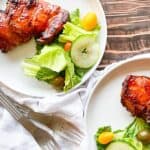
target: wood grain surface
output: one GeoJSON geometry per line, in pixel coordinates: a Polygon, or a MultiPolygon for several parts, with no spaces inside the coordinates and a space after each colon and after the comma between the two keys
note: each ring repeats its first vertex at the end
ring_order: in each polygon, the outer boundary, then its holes
{"type": "Polygon", "coordinates": [[[125,59],[132,56],[143,53],[149,53],[150,51],[150,0],[101,0],[106,16],[107,20],[108,30],[108,37],[106,49],[102,62],[99,67],[99,69],[101,69],[107,65],[120,60],[125,59]]]}

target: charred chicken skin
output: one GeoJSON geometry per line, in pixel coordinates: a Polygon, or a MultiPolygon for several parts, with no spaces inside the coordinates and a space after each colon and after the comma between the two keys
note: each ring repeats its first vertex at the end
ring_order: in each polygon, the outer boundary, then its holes
{"type": "Polygon", "coordinates": [[[143,118],[145,120],[149,123],[150,123],[150,78],[142,76],[135,76],[131,75],[127,77],[123,83],[122,87],[121,100],[122,104],[126,107],[128,111],[132,113],[132,115],[143,118]]]}
{"type": "Polygon", "coordinates": [[[6,52],[10,50],[14,47],[20,44],[28,41],[34,36],[40,44],[47,44],[52,42],[58,34],[62,31],[63,27],[63,26],[67,21],[69,17],[69,12],[56,5],[49,4],[49,3],[42,0],[36,1],[38,0],[8,0],[6,10],[4,11],[0,11],[0,49],[4,52],[6,52]]]}

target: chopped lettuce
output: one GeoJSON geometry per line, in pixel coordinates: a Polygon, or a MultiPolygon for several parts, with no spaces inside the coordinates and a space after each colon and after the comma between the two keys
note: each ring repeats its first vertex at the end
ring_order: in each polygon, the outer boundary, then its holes
{"type": "Polygon", "coordinates": [[[133,138],[122,138],[122,141],[124,141],[131,145],[136,149],[134,150],[143,150],[143,146],[141,142],[133,138]]]}
{"type": "Polygon", "coordinates": [[[73,87],[81,81],[81,78],[77,75],[75,73],[75,69],[74,64],[73,64],[69,55],[70,54],[66,52],[65,56],[67,61],[67,67],[65,73],[65,82],[64,91],[67,91],[73,87]]]}
{"type": "Polygon", "coordinates": [[[64,26],[64,29],[62,35],[61,33],[58,40],[60,41],[58,42],[65,43],[68,41],[71,41],[72,42],[78,37],[82,35],[86,35],[90,34],[91,35],[98,36],[99,30],[100,29],[92,31],[87,31],[81,28],[76,25],[72,24],[74,23],[67,22],[64,26]]]}
{"type": "Polygon", "coordinates": [[[142,130],[145,129],[150,128],[149,124],[147,124],[144,120],[139,118],[135,118],[135,119],[125,130],[124,138],[125,137],[129,137],[133,138],[136,137],[137,133],[142,130]]]}
{"type": "Polygon", "coordinates": [[[39,80],[49,82],[49,81],[57,76],[57,73],[47,68],[43,68],[37,65],[28,63],[29,62],[24,61],[23,64],[24,69],[24,73],[28,76],[34,77],[38,79],[39,80]]]}
{"type": "Polygon", "coordinates": [[[76,10],[70,13],[70,22],[76,25],[79,25],[80,23],[80,11],[81,10],[77,9],[76,10]]]}
{"type": "Polygon", "coordinates": [[[23,63],[24,73],[29,76],[34,77],[39,80],[47,82],[49,82],[57,76],[61,71],[65,70],[67,63],[64,52],[63,48],[61,46],[54,44],[50,46],[44,46],[39,55],[35,55],[31,58],[29,58],[25,59],[23,63]]]}
{"type": "Polygon", "coordinates": [[[56,72],[60,72],[65,69],[65,68],[67,64],[65,57],[63,48],[61,46],[55,44],[48,46],[49,45],[44,46],[44,48],[42,49],[40,54],[38,55],[36,55],[31,58],[25,59],[26,62],[38,65],[41,67],[48,68],[56,72]]]}
{"type": "Polygon", "coordinates": [[[81,81],[81,77],[75,73],[75,67],[71,60],[70,54],[67,52],[65,52],[61,46],[55,44],[55,45],[48,46],[44,46],[44,47],[39,55],[36,55],[31,58],[28,58],[24,60],[23,65],[25,74],[29,76],[37,78],[39,80],[51,83],[49,82],[57,76],[62,74],[62,72],[66,72],[64,74],[65,78],[65,82],[64,91],[67,91],[73,87],[81,81]]]}
{"type": "Polygon", "coordinates": [[[26,61],[26,58],[22,64],[24,71],[25,75],[33,77],[35,77],[38,71],[40,70],[40,66],[39,66],[35,64],[28,63],[28,61],[26,61]]]}
{"type": "Polygon", "coordinates": [[[84,69],[76,67],[75,68],[75,72],[78,76],[82,78],[89,70],[90,69],[84,69]]]}
{"type": "Polygon", "coordinates": [[[48,82],[48,83],[58,75],[59,74],[47,68],[40,68],[40,69],[37,73],[35,77],[39,80],[48,82]]]}

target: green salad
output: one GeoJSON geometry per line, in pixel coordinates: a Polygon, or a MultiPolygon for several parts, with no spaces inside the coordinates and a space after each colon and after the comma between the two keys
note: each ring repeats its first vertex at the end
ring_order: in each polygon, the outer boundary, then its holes
{"type": "Polygon", "coordinates": [[[127,127],[123,130],[120,130],[112,131],[112,128],[109,126],[107,126],[99,128],[95,136],[95,138],[97,145],[97,149],[100,150],[150,150],[150,125],[143,120],[139,118],[135,118],[135,120],[127,127]]]}
{"type": "Polygon", "coordinates": [[[37,42],[36,50],[37,48],[36,54],[30,58],[26,58],[23,62],[23,67],[25,75],[29,76],[53,85],[56,89],[60,89],[64,91],[67,91],[72,88],[76,85],[81,81],[83,77],[88,71],[97,61],[99,57],[100,53],[99,45],[97,41],[100,29],[100,26],[98,25],[96,15],[93,13],[88,13],[82,20],[80,17],[80,13],[79,9],[78,9],[70,13],[70,18],[68,22],[64,26],[62,33],[58,36],[54,42],[48,45],[39,45],[37,42]]]}

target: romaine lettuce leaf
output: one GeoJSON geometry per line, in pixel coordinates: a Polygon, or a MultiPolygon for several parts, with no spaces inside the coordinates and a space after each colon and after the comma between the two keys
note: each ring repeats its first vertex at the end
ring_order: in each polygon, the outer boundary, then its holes
{"type": "Polygon", "coordinates": [[[89,70],[90,69],[84,69],[76,67],[75,68],[75,72],[78,76],[82,78],[89,70]]]}
{"type": "Polygon", "coordinates": [[[71,23],[76,24],[74,25],[79,25],[80,23],[80,11],[81,10],[77,9],[76,10],[70,13],[70,19],[71,23]]]}
{"type": "Polygon", "coordinates": [[[58,42],[65,43],[68,41],[69,41],[73,42],[75,39],[81,35],[86,35],[90,34],[91,36],[91,34],[96,37],[97,35],[98,37],[99,29],[97,29],[93,31],[87,31],[81,28],[76,25],[73,24],[69,22],[68,22],[64,25],[64,29],[62,35],[61,33],[58,40],[60,41],[58,42]]]}
{"type": "Polygon", "coordinates": [[[75,70],[74,65],[71,60],[71,56],[70,58],[69,53],[66,52],[65,55],[65,57],[67,61],[67,65],[65,73],[65,84],[64,91],[67,91],[73,87],[81,81],[81,78],[77,75],[75,74],[75,70]]]}
{"type": "Polygon", "coordinates": [[[42,49],[40,54],[38,55],[36,55],[31,58],[25,59],[26,62],[33,64],[39,65],[40,67],[49,68],[49,69],[54,71],[56,72],[60,72],[65,69],[66,65],[67,65],[67,61],[66,61],[63,48],[61,46],[55,44],[48,46],[49,45],[44,46],[44,48],[42,49]]]}
{"type": "Polygon", "coordinates": [[[58,45],[54,44],[50,46],[47,46],[49,45],[43,47],[43,49],[41,50],[39,55],[35,55],[31,58],[29,58],[25,59],[23,63],[24,73],[29,76],[37,78],[39,80],[47,82],[50,82],[50,80],[54,79],[60,72],[65,70],[67,63],[65,56],[65,53],[62,47],[58,45]]]}
{"type": "Polygon", "coordinates": [[[34,77],[41,81],[45,81],[48,82],[52,79],[56,77],[56,76],[59,74],[47,68],[43,68],[39,66],[34,64],[30,64],[30,63],[24,61],[23,65],[24,71],[24,72],[27,76],[34,77]]]}
{"type": "Polygon", "coordinates": [[[36,65],[37,64],[32,64],[27,61],[26,62],[26,58],[22,64],[25,75],[33,77],[35,77],[37,73],[40,69],[40,66],[36,65]]]}
{"type": "Polygon", "coordinates": [[[122,138],[122,141],[124,141],[128,143],[133,146],[136,150],[143,150],[143,146],[142,143],[134,138],[122,138]]]}
{"type": "Polygon", "coordinates": [[[35,77],[39,80],[42,81],[44,81],[50,83],[51,80],[55,78],[55,77],[59,74],[47,68],[40,68],[40,69],[37,73],[35,77]]]}
{"type": "Polygon", "coordinates": [[[148,128],[150,128],[149,124],[147,124],[144,120],[139,118],[135,118],[135,119],[125,130],[125,132],[124,137],[128,137],[132,138],[136,137],[137,133],[142,130],[148,128]]]}

